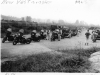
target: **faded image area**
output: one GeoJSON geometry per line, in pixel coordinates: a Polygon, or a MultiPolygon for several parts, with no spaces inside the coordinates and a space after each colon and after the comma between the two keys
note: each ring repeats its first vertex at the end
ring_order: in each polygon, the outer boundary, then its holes
{"type": "Polygon", "coordinates": [[[1,5],[1,36],[0,40],[1,44],[1,72],[53,72],[74,73],[100,73],[100,1],[98,0],[2,0],[0,1],[1,5]]]}

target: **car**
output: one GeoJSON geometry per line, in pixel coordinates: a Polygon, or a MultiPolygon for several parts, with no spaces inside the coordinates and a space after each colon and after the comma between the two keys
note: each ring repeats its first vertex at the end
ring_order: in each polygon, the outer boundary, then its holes
{"type": "Polygon", "coordinates": [[[91,37],[93,42],[96,42],[96,40],[100,40],[100,30],[96,30],[95,32],[96,33],[91,36],[93,37],[91,37]]]}
{"type": "Polygon", "coordinates": [[[72,31],[72,35],[71,33],[72,36],[76,36],[78,32],[78,31],[79,30],[75,29],[70,30],[72,31]]]}
{"type": "Polygon", "coordinates": [[[30,37],[31,41],[37,42],[40,42],[40,38],[41,40],[40,35],[41,34],[37,33],[35,34],[31,34],[31,39],[30,37]]]}
{"type": "Polygon", "coordinates": [[[61,38],[60,36],[61,35],[56,32],[53,32],[51,37],[51,41],[55,41],[57,39],[59,42],[61,38]]]}
{"type": "Polygon", "coordinates": [[[72,37],[71,30],[69,29],[62,29],[62,33],[61,37],[64,38],[71,38],[72,37]]]}
{"type": "Polygon", "coordinates": [[[41,40],[46,39],[47,34],[45,33],[47,32],[40,32],[40,38],[43,39],[41,40]]]}

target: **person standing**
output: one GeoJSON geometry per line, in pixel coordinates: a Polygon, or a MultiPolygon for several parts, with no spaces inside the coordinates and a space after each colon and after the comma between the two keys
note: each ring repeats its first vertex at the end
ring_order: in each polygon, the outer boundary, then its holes
{"type": "Polygon", "coordinates": [[[90,34],[91,35],[88,29],[87,32],[85,34],[86,38],[86,42],[85,45],[86,45],[90,44],[88,42],[90,34]]]}
{"type": "Polygon", "coordinates": [[[31,38],[35,38],[36,36],[36,30],[33,30],[31,33],[31,38]]]}
{"type": "Polygon", "coordinates": [[[12,37],[11,33],[12,35],[12,29],[10,28],[8,28],[6,32],[6,37],[5,38],[7,39],[12,37]]]}
{"type": "Polygon", "coordinates": [[[23,38],[24,33],[24,29],[20,29],[19,32],[19,40],[22,40],[23,38]]]}
{"type": "Polygon", "coordinates": [[[12,33],[12,29],[10,28],[8,28],[6,33],[6,37],[10,37],[12,33]]]}
{"type": "Polygon", "coordinates": [[[91,39],[94,41],[96,39],[97,35],[96,31],[92,31],[91,39]]]}
{"type": "Polygon", "coordinates": [[[50,30],[47,30],[47,40],[50,40],[50,30]]]}

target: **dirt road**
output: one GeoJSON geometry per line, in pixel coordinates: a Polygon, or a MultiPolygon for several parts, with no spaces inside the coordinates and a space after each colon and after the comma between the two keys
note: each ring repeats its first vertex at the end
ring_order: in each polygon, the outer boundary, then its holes
{"type": "Polygon", "coordinates": [[[60,50],[69,49],[86,48],[95,47],[97,47],[95,46],[100,47],[100,40],[99,40],[95,43],[92,42],[90,38],[89,42],[89,46],[85,46],[86,38],[85,39],[85,34],[86,30],[83,30],[81,34],[78,36],[74,36],[76,37],[62,39],[61,41],[56,41],[52,42],[48,40],[42,40],[39,42],[32,42],[31,44],[27,45],[20,45],[20,44],[13,46],[15,45],[11,45],[13,44],[8,42],[4,43],[1,43],[1,54],[2,58],[16,56],[25,55],[29,55],[39,53],[45,52],[52,51],[60,49],[60,50]]]}
{"type": "MultiPolygon", "coordinates": [[[[95,43],[92,42],[91,37],[90,35],[89,41],[89,45],[87,46],[85,45],[86,41],[85,34],[86,30],[82,30],[84,31],[80,34],[78,35],[80,36],[75,36],[71,38],[62,39],[61,41],[53,41],[55,42],[47,41],[41,41],[39,44],[43,46],[47,47],[51,49],[56,50],[61,49],[59,50],[68,49],[76,49],[79,48],[77,49],[81,48],[85,48],[83,49],[94,47],[100,47],[100,40],[96,40],[98,41],[95,43]]],[[[92,32],[91,30],[90,33],[92,32]]]]}

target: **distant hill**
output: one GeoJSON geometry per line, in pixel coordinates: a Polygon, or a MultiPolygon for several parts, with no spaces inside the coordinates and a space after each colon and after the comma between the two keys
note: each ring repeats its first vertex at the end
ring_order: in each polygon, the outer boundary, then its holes
{"type": "Polygon", "coordinates": [[[7,20],[11,20],[20,21],[21,19],[22,18],[12,17],[14,16],[9,16],[1,15],[1,19],[7,20]]]}

